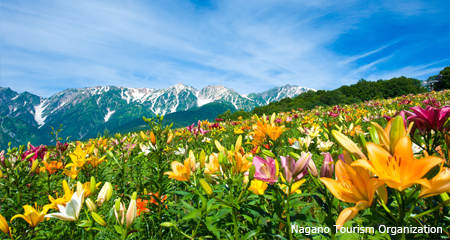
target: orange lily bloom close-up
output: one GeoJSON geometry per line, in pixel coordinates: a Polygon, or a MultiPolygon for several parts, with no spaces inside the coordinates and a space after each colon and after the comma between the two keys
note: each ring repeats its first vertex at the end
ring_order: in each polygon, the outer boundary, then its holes
{"type": "Polygon", "coordinates": [[[398,142],[395,148],[395,153],[393,157],[385,148],[370,142],[366,144],[369,159],[361,159],[352,163],[352,166],[356,166],[365,168],[375,174],[390,187],[402,191],[410,187],[414,184],[420,184],[427,188],[431,188],[430,181],[423,177],[435,166],[445,161],[437,157],[431,156],[420,159],[416,159],[413,154],[412,145],[409,137],[402,137],[398,142]]]}
{"type": "Polygon", "coordinates": [[[344,223],[354,218],[359,211],[370,207],[373,201],[375,192],[381,187],[379,191],[380,196],[384,202],[387,202],[387,191],[382,180],[375,178],[371,178],[369,174],[365,169],[351,166],[339,160],[336,164],[336,169],[335,173],[338,180],[322,177],[320,179],[334,196],[343,202],[356,203],[354,207],[347,208],[342,211],[339,216],[336,223],[339,230],[344,224],[344,223]]]}

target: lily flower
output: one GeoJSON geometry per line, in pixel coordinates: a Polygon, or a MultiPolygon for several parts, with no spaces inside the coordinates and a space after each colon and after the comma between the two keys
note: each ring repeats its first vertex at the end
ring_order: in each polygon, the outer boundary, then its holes
{"type": "Polygon", "coordinates": [[[450,191],[450,169],[445,167],[441,169],[441,170],[435,177],[430,180],[430,184],[431,188],[426,187],[422,187],[420,190],[419,198],[425,198],[440,194],[446,192],[450,191]]]}
{"type": "Polygon", "coordinates": [[[65,166],[70,168],[70,171],[69,169],[65,169],[64,168],[63,173],[66,175],[70,177],[75,180],[77,177],[80,170],[77,170],[77,167],[73,165],[71,166],[65,166]]]}
{"type": "Polygon", "coordinates": [[[410,187],[414,184],[420,184],[426,187],[431,188],[430,182],[425,178],[423,178],[433,167],[445,161],[440,158],[431,156],[423,158],[419,160],[414,157],[412,149],[412,145],[409,137],[403,137],[398,142],[395,148],[395,152],[393,156],[390,153],[380,146],[370,142],[366,144],[367,149],[370,161],[366,159],[361,159],[352,163],[352,166],[357,166],[365,168],[375,174],[390,187],[402,191],[410,187]]]}
{"type": "Polygon", "coordinates": [[[264,195],[265,190],[267,189],[268,185],[267,183],[256,179],[255,179],[251,181],[251,184],[248,190],[253,192],[254,193],[258,195],[264,195]]]}
{"type": "Polygon", "coordinates": [[[218,158],[218,154],[216,153],[211,153],[213,154],[209,155],[209,163],[205,163],[205,169],[204,173],[209,174],[216,174],[219,172],[221,172],[220,167],[219,161],[218,158]]]}
{"type": "Polygon", "coordinates": [[[42,161],[45,167],[41,167],[40,170],[42,172],[47,171],[48,175],[51,175],[57,172],[57,170],[62,169],[63,167],[63,163],[60,161],[52,161],[49,163],[46,161],[42,161]]]}
{"type": "Polygon", "coordinates": [[[284,178],[288,181],[286,182],[290,183],[293,181],[297,181],[304,177],[308,172],[307,169],[311,160],[311,154],[306,154],[302,151],[302,156],[296,161],[293,157],[289,156],[286,157],[282,156],[280,157],[281,161],[281,167],[283,168],[284,178]]]}
{"type": "Polygon", "coordinates": [[[84,201],[84,191],[83,191],[80,196],[76,193],[77,192],[73,193],[71,201],[68,202],[66,206],[60,205],[58,205],[59,213],[54,213],[45,215],[45,217],[54,218],[56,218],[65,221],[78,221],[83,201],[84,201]]]}
{"type": "Polygon", "coordinates": [[[248,171],[252,165],[252,162],[248,161],[247,160],[248,156],[250,158],[254,156],[250,153],[246,153],[243,157],[241,154],[241,153],[236,152],[234,153],[235,165],[235,173],[240,173],[248,171]]]}
{"type": "Polygon", "coordinates": [[[84,168],[83,167],[86,162],[86,155],[87,153],[79,146],[78,145],[76,149],[73,153],[69,153],[69,157],[71,158],[72,162],[72,163],[67,165],[67,167],[71,166],[75,166],[80,168],[84,168]]]}
{"type": "Polygon", "coordinates": [[[190,171],[191,173],[190,166],[190,160],[188,157],[184,162],[184,164],[181,163],[177,161],[173,161],[171,165],[173,171],[171,172],[165,172],[164,175],[168,175],[170,179],[171,178],[175,179],[179,181],[189,181],[190,179],[190,171]]]}
{"type": "Polygon", "coordinates": [[[324,152],[320,153],[325,156],[324,159],[320,172],[320,177],[324,177],[331,178],[334,171],[334,162],[332,158],[330,153],[322,153],[324,152]]]}
{"type": "Polygon", "coordinates": [[[416,123],[414,127],[418,129],[420,134],[424,135],[428,134],[431,130],[438,131],[442,132],[444,124],[450,116],[450,106],[445,106],[441,108],[434,108],[429,106],[425,109],[418,106],[414,107],[409,108],[414,112],[407,112],[412,116],[408,117],[408,121],[412,121],[416,123]]]}
{"type": "Polygon", "coordinates": [[[327,142],[321,141],[319,143],[317,147],[321,152],[325,152],[329,151],[332,146],[334,143],[329,140],[327,142]]]}
{"type": "Polygon", "coordinates": [[[66,181],[64,179],[63,181],[63,185],[64,195],[60,198],[57,197],[56,199],[49,195],[49,199],[52,204],[50,206],[51,208],[58,209],[57,205],[61,205],[65,206],[71,199],[73,194],[73,192],[69,187],[66,181]]]}
{"type": "MultiPolygon", "coordinates": [[[[362,210],[370,207],[373,201],[376,190],[380,187],[384,187],[384,182],[376,178],[371,178],[368,172],[363,169],[357,169],[339,160],[336,164],[336,176],[337,180],[330,178],[322,177],[320,179],[334,196],[343,202],[356,203],[354,207],[347,208],[342,211],[339,216],[336,223],[339,229],[343,226],[345,222],[349,221],[355,217],[359,210],[362,210]]],[[[387,202],[387,195],[381,195],[383,201],[387,202]]]]}
{"type": "Polygon", "coordinates": [[[92,166],[93,168],[97,168],[103,161],[107,161],[106,158],[106,156],[104,156],[100,158],[99,158],[96,156],[91,156],[91,157],[87,159],[92,166]]]}
{"type": "Polygon", "coordinates": [[[0,214],[0,230],[11,237],[10,233],[10,229],[7,222],[5,218],[0,214]]]}
{"type": "Polygon", "coordinates": [[[267,125],[266,129],[266,133],[269,137],[271,139],[274,141],[275,141],[280,137],[283,132],[287,130],[284,126],[277,126],[273,124],[269,124],[271,125],[267,125]]]}
{"type": "Polygon", "coordinates": [[[18,214],[12,217],[10,221],[12,222],[15,219],[20,217],[27,221],[29,225],[33,228],[35,228],[38,224],[44,220],[44,216],[45,216],[50,207],[49,205],[44,206],[42,210],[35,204],[35,208],[31,207],[33,206],[27,205],[23,206],[24,210],[24,214],[18,214]]]}
{"type": "Polygon", "coordinates": [[[267,160],[264,159],[256,155],[253,159],[253,164],[255,167],[256,172],[255,173],[254,177],[259,180],[262,181],[272,184],[277,181],[277,172],[276,161],[272,158],[267,156],[267,160]]]}

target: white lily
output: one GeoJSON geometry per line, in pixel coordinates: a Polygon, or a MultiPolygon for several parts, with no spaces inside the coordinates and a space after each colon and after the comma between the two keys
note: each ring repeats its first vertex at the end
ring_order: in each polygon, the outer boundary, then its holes
{"type": "Polygon", "coordinates": [[[78,196],[77,192],[74,192],[71,199],[67,204],[66,206],[60,205],[58,205],[58,210],[59,208],[60,213],[54,213],[45,215],[46,219],[47,217],[52,218],[56,218],[65,221],[78,221],[79,216],[84,198],[84,190],[81,192],[81,196],[78,196]]]}

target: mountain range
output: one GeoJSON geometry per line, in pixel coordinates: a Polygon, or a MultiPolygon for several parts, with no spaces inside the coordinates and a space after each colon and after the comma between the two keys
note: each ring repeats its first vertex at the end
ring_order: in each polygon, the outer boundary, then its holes
{"type": "Polygon", "coordinates": [[[0,148],[5,149],[9,141],[15,146],[29,142],[36,144],[48,144],[51,140],[50,127],[58,128],[62,124],[63,128],[60,137],[65,138],[70,136],[72,140],[79,140],[97,136],[98,132],[103,132],[105,128],[119,132],[130,129],[130,123],[134,122],[136,126],[144,124],[141,117],[152,117],[157,114],[164,115],[166,119],[172,119],[172,121],[183,120],[177,125],[196,122],[195,115],[200,119],[211,119],[228,109],[234,110],[241,109],[248,111],[255,107],[267,105],[268,103],[288,97],[292,98],[302,93],[313,89],[289,85],[274,88],[261,93],[240,94],[233,90],[220,85],[208,86],[200,90],[180,83],[165,89],[139,88],[131,88],[110,86],[102,87],[91,87],[79,89],[67,89],[47,98],[41,97],[28,92],[18,93],[9,88],[0,88],[0,148]]]}

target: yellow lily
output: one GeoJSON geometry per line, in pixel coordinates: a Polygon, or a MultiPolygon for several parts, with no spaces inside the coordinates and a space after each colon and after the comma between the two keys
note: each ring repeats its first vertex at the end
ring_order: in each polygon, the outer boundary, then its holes
{"type": "Polygon", "coordinates": [[[434,178],[430,180],[430,184],[431,188],[426,187],[422,187],[420,191],[419,198],[425,198],[440,194],[446,192],[450,191],[450,169],[445,167],[441,169],[441,170],[434,178]]]}
{"type": "Polygon", "coordinates": [[[68,176],[75,180],[77,178],[79,171],[78,169],[77,171],[77,167],[72,165],[73,166],[67,166],[65,167],[70,167],[70,170],[66,169],[63,170],[63,173],[68,176]]]}
{"type": "Polygon", "coordinates": [[[184,162],[184,164],[181,163],[176,161],[172,162],[171,166],[173,171],[171,172],[165,172],[164,175],[168,175],[170,179],[171,178],[175,179],[179,181],[189,181],[190,179],[190,160],[188,157],[184,162]]]}
{"type": "MultiPolygon", "coordinates": [[[[301,194],[302,192],[299,188],[306,180],[307,179],[302,179],[292,184],[291,189],[290,195],[293,195],[294,193],[301,194]]],[[[288,186],[284,184],[279,184],[280,187],[286,194],[288,190],[288,186]]],[[[286,181],[282,175],[283,174],[280,174],[281,180],[282,182],[286,182],[286,181]]]]}
{"type": "MultiPolygon", "coordinates": [[[[370,207],[373,201],[376,190],[380,187],[384,188],[384,182],[376,178],[371,178],[368,172],[361,168],[354,168],[340,160],[336,164],[336,174],[337,180],[323,177],[320,179],[335,197],[342,201],[357,204],[353,207],[347,208],[342,211],[339,216],[336,223],[339,229],[348,221],[354,218],[359,210],[362,210],[370,207]]],[[[380,194],[384,202],[387,202],[387,194],[380,194]]]]}
{"type": "Polygon", "coordinates": [[[423,178],[425,174],[435,166],[445,161],[440,158],[431,156],[423,158],[419,160],[414,157],[411,142],[409,137],[402,137],[398,142],[395,148],[395,154],[393,156],[381,146],[369,142],[366,145],[370,161],[366,159],[361,159],[352,163],[352,166],[357,166],[365,168],[375,174],[390,187],[402,191],[410,187],[414,184],[420,184],[426,187],[431,188],[430,182],[425,178],[423,178]]]}
{"type": "Polygon", "coordinates": [[[10,229],[7,222],[5,218],[0,214],[0,230],[5,233],[5,234],[10,235],[10,229]]]}
{"type": "Polygon", "coordinates": [[[73,192],[69,187],[66,181],[64,179],[63,182],[63,186],[64,194],[62,197],[54,199],[53,197],[49,195],[49,199],[51,203],[50,207],[56,209],[58,209],[57,205],[61,205],[65,206],[71,199],[73,194],[73,192]]]}
{"type": "Polygon", "coordinates": [[[29,225],[33,228],[35,228],[38,224],[44,220],[44,216],[45,216],[50,207],[49,205],[44,206],[42,210],[35,204],[35,209],[31,206],[27,205],[23,206],[25,213],[23,214],[18,214],[14,216],[11,218],[11,222],[15,219],[20,217],[27,221],[29,225]]]}
{"type": "Polygon", "coordinates": [[[264,195],[265,190],[267,189],[268,185],[267,183],[256,179],[253,179],[249,188],[247,189],[258,195],[264,195]]]}
{"type": "Polygon", "coordinates": [[[218,159],[218,154],[216,153],[212,153],[209,157],[209,163],[205,163],[205,169],[204,173],[209,174],[216,174],[217,172],[221,172],[220,169],[220,165],[218,159]]]}
{"type": "Polygon", "coordinates": [[[86,162],[86,155],[87,153],[79,146],[78,145],[76,149],[73,153],[69,153],[69,157],[71,158],[72,162],[72,163],[67,165],[67,167],[71,166],[73,165],[77,167],[82,168],[86,162]]]}
{"type": "Polygon", "coordinates": [[[106,156],[104,156],[100,158],[99,158],[96,156],[92,156],[86,160],[92,165],[93,168],[97,168],[103,161],[107,161],[106,158],[106,156]]]}
{"type": "MultiPolygon", "coordinates": [[[[86,198],[91,195],[90,182],[86,182],[79,187],[78,181],[77,186],[77,192],[78,196],[80,196],[84,189],[84,198],[86,198]]],[[[98,182],[97,184],[96,182],[96,189],[98,189],[98,187],[101,183],[102,182],[98,182]]]]}

